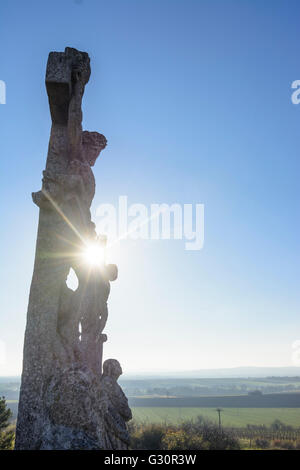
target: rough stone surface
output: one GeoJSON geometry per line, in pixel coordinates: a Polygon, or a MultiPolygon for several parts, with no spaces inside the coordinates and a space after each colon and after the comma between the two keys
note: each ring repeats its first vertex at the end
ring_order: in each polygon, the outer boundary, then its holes
{"type": "Polygon", "coordinates": [[[117,277],[117,266],[101,263],[91,266],[84,262],[82,254],[89,242],[104,246],[106,239],[97,236],[91,217],[90,208],[95,192],[95,179],[91,168],[106,145],[106,139],[101,133],[82,131],[82,117],[81,104],[85,86],[90,76],[90,60],[88,54],[68,47],[64,52],[50,52],[46,74],[46,85],[52,122],[46,167],[43,173],[42,190],[32,194],[33,201],[39,208],[39,221],[34,269],[30,292],[24,345],[23,368],[16,435],[16,449],[127,449],[129,440],[125,422],[132,418],[126,397],[117,382],[121,369],[117,360],[107,360],[102,375],[102,349],[107,337],[102,333],[108,317],[107,302],[110,291],[110,282],[117,277]],[[69,289],[65,283],[71,267],[76,272],[79,283],[76,291],[69,289]]]}

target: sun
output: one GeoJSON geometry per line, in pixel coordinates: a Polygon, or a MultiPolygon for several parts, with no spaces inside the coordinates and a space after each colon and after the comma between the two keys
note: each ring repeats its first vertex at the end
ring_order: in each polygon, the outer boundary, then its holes
{"type": "Polygon", "coordinates": [[[104,246],[99,244],[100,243],[88,243],[82,253],[84,260],[87,264],[95,266],[105,264],[105,248],[104,246]]]}

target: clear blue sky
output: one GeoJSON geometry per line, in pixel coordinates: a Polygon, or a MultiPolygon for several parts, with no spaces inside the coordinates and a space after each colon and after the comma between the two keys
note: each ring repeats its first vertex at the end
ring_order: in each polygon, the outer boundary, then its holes
{"type": "Polygon", "coordinates": [[[47,153],[50,119],[44,81],[48,51],[62,51],[67,45],[90,53],[92,73],[84,98],[84,129],[102,131],[108,139],[108,146],[95,166],[97,189],[92,212],[103,202],[116,203],[119,195],[128,195],[129,203],[205,203],[205,245],[201,252],[186,252],[181,241],[124,241],[112,257],[119,266],[119,280],[112,285],[105,356],[118,358],[126,372],[244,366],[291,366],[291,343],[300,338],[299,293],[299,159],[300,107],[291,103],[291,82],[300,78],[299,1],[257,0],[78,0],[26,1],[2,0],[0,8],[0,77],[7,85],[7,104],[0,105],[1,227],[1,273],[0,338],[7,346],[7,364],[0,366],[0,375],[20,373],[28,294],[32,274],[38,211],[31,201],[31,192],[39,190],[47,153]]]}

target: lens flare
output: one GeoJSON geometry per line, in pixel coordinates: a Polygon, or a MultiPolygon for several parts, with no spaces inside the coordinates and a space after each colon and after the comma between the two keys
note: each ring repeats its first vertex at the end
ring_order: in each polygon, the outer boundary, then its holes
{"type": "Polygon", "coordinates": [[[102,246],[98,244],[94,243],[95,244],[90,244],[86,246],[83,252],[83,255],[85,262],[91,265],[101,265],[105,263],[105,248],[102,246]]]}

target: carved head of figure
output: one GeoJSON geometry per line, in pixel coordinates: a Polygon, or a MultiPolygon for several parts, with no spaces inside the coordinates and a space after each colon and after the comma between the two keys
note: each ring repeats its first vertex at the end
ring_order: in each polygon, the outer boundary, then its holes
{"type": "Polygon", "coordinates": [[[91,165],[89,166],[94,166],[95,162],[99,155],[102,150],[106,147],[107,141],[104,135],[100,134],[101,133],[95,132],[83,131],[82,135],[82,139],[83,153],[85,160],[91,165]]]}
{"type": "Polygon", "coordinates": [[[113,359],[108,359],[104,361],[103,366],[103,374],[104,376],[108,376],[115,380],[119,380],[118,379],[122,373],[122,369],[120,364],[117,360],[113,359]]]}

